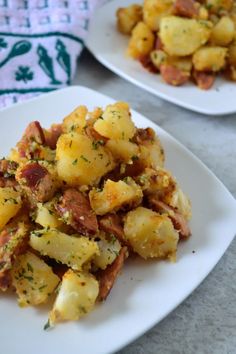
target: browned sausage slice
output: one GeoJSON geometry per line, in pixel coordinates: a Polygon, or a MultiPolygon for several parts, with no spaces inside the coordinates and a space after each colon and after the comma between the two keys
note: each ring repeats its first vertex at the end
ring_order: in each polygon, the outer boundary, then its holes
{"type": "Polygon", "coordinates": [[[115,235],[117,238],[121,243],[122,244],[127,245],[127,243],[125,239],[123,228],[121,224],[121,221],[118,215],[114,214],[108,214],[100,218],[99,222],[99,226],[101,230],[105,231],[106,233],[115,235]]]}
{"type": "Polygon", "coordinates": [[[99,301],[103,301],[106,299],[110,292],[114,284],[114,283],[120,272],[123,267],[125,259],[127,258],[128,252],[126,247],[122,247],[119,254],[112,264],[108,266],[105,270],[101,271],[98,276],[99,280],[99,292],[98,299],[99,301]]]}
{"type": "Polygon", "coordinates": [[[55,150],[58,139],[63,132],[62,125],[63,124],[53,124],[48,131],[45,132],[45,141],[46,145],[50,147],[51,149],[55,150]]]}
{"type": "Polygon", "coordinates": [[[139,60],[143,67],[147,70],[152,73],[157,73],[158,71],[158,70],[152,62],[149,54],[145,55],[144,55],[139,58],[139,60]]]}
{"type": "Polygon", "coordinates": [[[180,86],[187,82],[189,78],[189,73],[181,71],[181,70],[171,65],[166,64],[162,64],[164,65],[161,65],[160,70],[162,77],[166,83],[175,86],[180,86]]]}
{"type": "Polygon", "coordinates": [[[193,76],[196,82],[198,87],[204,90],[207,90],[211,88],[214,83],[215,79],[215,75],[211,73],[200,72],[198,71],[194,71],[193,76]]]}
{"type": "Polygon", "coordinates": [[[191,234],[191,233],[187,220],[178,212],[172,207],[159,200],[158,200],[156,196],[150,196],[148,199],[150,205],[152,209],[158,212],[163,213],[167,213],[170,218],[171,219],[175,229],[179,232],[180,238],[180,239],[184,239],[188,238],[191,234]]]}
{"type": "Polygon", "coordinates": [[[194,0],[175,0],[173,10],[174,8],[174,11],[175,15],[187,17],[192,18],[196,17],[198,14],[198,9],[194,0]]]}
{"type": "Polygon", "coordinates": [[[54,179],[46,168],[37,163],[29,163],[21,168],[17,173],[16,178],[19,183],[26,191],[28,195],[33,197],[39,202],[45,202],[51,199],[55,192],[56,188],[56,184],[54,179]]]}
{"type": "Polygon", "coordinates": [[[75,189],[71,188],[65,191],[62,196],[59,202],[55,207],[60,216],[67,221],[67,223],[71,225],[76,231],[85,235],[92,235],[97,233],[98,229],[97,217],[91,208],[89,201],[82,193],[75,189]]]}
{"type": "Polygon", "coordinates": [[[21,157],[25,157],[29,154],[31,155],[28,157],[34,158],[34,152],[36,151],[31,151],[31,146],[33,142],[34,142],[41,145],[45,144],[45,138],[43,130],[39,122],[37,121],[32,121],[27,127],[20,141],[19,141],[17,145],[19,153],[21,157]]]}

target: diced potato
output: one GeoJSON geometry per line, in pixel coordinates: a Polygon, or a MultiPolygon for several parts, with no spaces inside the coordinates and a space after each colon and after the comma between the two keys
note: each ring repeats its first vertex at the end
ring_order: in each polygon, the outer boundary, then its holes
{"type": "Polygon", "coordinates": [[[214,27],[212,30],[210,39],[213,44],[217,46],[226,46],[234,39],[235,29],[234,22],[229,18],[231,17],[223,16],[219,21],[214,27]]]}
{"type": "Polygon", "coordinates": [[[22,202],[21,197],[19,192],[14,190],[15,189],[8,187],[4,187],[6,188],[0,188],[0,229],[4,227],[12,217],[14,217],[20,209],[22,204],[22,202]]]}
{"type": "Polygon", "coordinates": [[[164,151],[158,139],[157,139],[152,142],[145,142],[145,145],[140,145],[140,161],[143,165],[147,167],[158,168],[163,166],[164,162],[164,151]]]}
{"type": "Polygon", "coordinates": [[[96,189],[92,189],[89,193],[89,197],[91,206],[97,215],[103,215],[109,212],[118,210],[122,207],[127,206],[132,207],[136,206],[141,203],[142,199],[142,191],[139,185],[136,184],[132,178],[127,178],[126,181],[121,181],[115,182],[111,180],[106,180],[102,192],[96,189]]]}
{"type": "Polygon", "coordinates": [[[143,13],[144,22],[145,22],[152,31],[157,31],[159,28],[160,22],[163,17],[166,16],[170,15],[172,11],[173,2],[175,2],[172,0],[144,0],[143,13]]]}
{"type": "Polygon", "coordinates": [[[193,54],[196,50],[207,42],[210,36],[212,26],[211,22],[207,21],[192,19],[183,18],[174,16],[163,17],[160,23],[160,30],[159,35],[164,46],[165,50],[169,55],[176,56],[187,56],[193,54]]]}
{"type": "Polygon", "coordinates": [[[129,108],[128,104],[122,102],[118,102],[107,106],[100,119],[97,120],[94,125],[94,129],[101,135],[110,139],[115,139],[127,140],[131,139],[134,135],[136,130],[133,122],[130,116],[129,108]]]}
{"type": "Polygon", "coordinates": [[[213,13],[218,14],[219,11],[225,10],[227,11],[231,9],[233,5],[234,1],[232,0],[206,0],[206,6],[212,14],[213,13]]]}
{"type": "Polygon", "coordinates": [[[14,286],[19,297],[18,301],[20,306],[34,305],[38,305],[42,303],[45,303],[58,284],[60,280],[58,276],[54,274],[51,268],[41,259],[32,253],[28,252],[18,257],[11,272],[12,277],[14,286]]]}
{"type": "Polygon", "coordinates": [[[133,28],[127,51],[128,55],[136,59],[138,59],[149,54],[153,49],[154,45],[155,37],[153,33],[147,25],[143,22],[140,22],[133,28]]]}
{"type": "Polygon", "coordinates": [[[125,8],[119,8],[116,13],[117,19],[117,26],[119,31],[124,34],[131,34],[132,29],[133,29],[138,22],[142,20],[142,6],[135,4],[133,4],[125,8]]]}
{"type": "Polygon", "coordinates": [[[200,6],[198,13],[198,19],[203,20],[208,20],[209,16],[209,12],[208,11],[204,6],[200,6]]]}
{"type": "Polygon", "coordinates": [[[10,152],[10,153],[7,158],[10,160],[17,162],[19,165],[23,163],[26,163],[27,161],[27,159],[23,157],[21,157],[18,151],[18,149],[14,148],[12,148],[10,152]]]}
{"type": "Polygon", "coordinates": [[[166,194],[164,198],[163,199],[166,203],[177,209],[178,212],[183,215],[186,219],[190,219],[191,217],[191,204],[189,199],[184,193],[178,185],[172,194],[166,194]]]}
{"type": "Polygon", "coordinates": [[[211,71],[216,72],[224,68],[226,60],[227,50],[227,48],[217,47],[202,47],[194,53],[193,58],[193,64],[195,69],[199,71],[211,71]]]}
{"type": "Polygon", "coordinates": [[[132,164],[132,159],[136,159],[138,157],[139,153],[139,149],[137,145],[129,141],[125,140],[116,140],[110,139],[106,144],[106,146],[111,152],[114,158],[117,160],[128,163],[131,162],[132,164]]]}
{"type": "Polygon", "coordinates": [[[44,227],[45,228],[56,228],[61,226],[62,225],[62,221],[59,220],[54,208],[55,200],[56,199],[52,199],[52,200],[46,203],[42,204],[43,203],[38,203],[37,206],[36,217],[35,222],[44,227]]]}
{"type": "Polygon", "coordinates": [[[142,207],[138,207],[138,208],[127,213],[125,220],[124,229],[125,237],[135,252],[145,259],[150,258],[168,258],[175,261],[178,240],[179,238],[178,232],[174,228],[170,219],[165,214],[161,215],[149,209],[142,207]]]}
{"type": "Polygon", "coordinates": [[[167,62],[167,58],[168,58],[167,54],[162,50],[153,50],[150,55],[151,60],[155,67],[159,70],[161,65],[167,62]]]}
{"type": "Polygon", "coordinates": [[[73,272],[72,270],[68,270],[64,275],[62,281],[56,300],[54,304],[53,309],[50,313],[49,318],[49,324],[52,326],[59,322],[69,320],[77,320],[84,316],[92,310],[95,304],[99,291],[99,283],[92,274],[84,272],[73,272]]]}
{"type": "Polygon", "coordinates": [[[32,248],[38,251],[43,255],[54,259],[76,270],[80,270],[85,263],[90,261],[94,255],[99,254],[99,250],[96,242],[88,239],[87,237],[80,237],[68,235],[53,229],[46,230],[41,230],[31,233],[30,239],[29,243],[32,248]]]}
{"type": "Polygon", "coordinates": [[[173,57],[169,56],[167,60],[167,62],[168,64],[173,66],[181,70],[181,71],[190,73],[192,68],[192,58],[190,57],[173,57]]]}
{"type": "Polygon", "coordinates": [[[99,235],[100,241],[97,242],[99,249],[100,254],[95,256],[93,260],[94,265],[99,268],[104,269],[109,265],[112,264],[118,255],[121,249],[121,246],[118,240],[117,240],[115,236],[111,235],[103,236],[105,235],[99,235]]]}
{"type": "Polygon", "coordinates": [[[72,132],[76,132],[80,133],[84,131],[83,130],[86,124],[86,118],[88,111],[86,107],[84,106],[78,106],[75,110],[66,117],[63,120],[62,128],[65,133],[72,132]]]}
{"type": "Polygon", "coordinates": [[[232,43],[229,47],[228,52],[228,60],[230,64],[234,67],[236,67],[236,42],[232,43]]]}
{"type": "Polygon", "coordinates": [[[88,137],[84,135],[76,133],[67,133],[69,134],[64,134],[59,138],[56,151],[57,169],[59,177],[61,180],[72,186],[83,185],[92,185],[98,182],[102,176],[111,170],[114,166],[113,160],[111,154],[102,146],[98,144],[95,145],[93,141],[88,137]]]}
{"type": "Polygon", "coordinates": [[[171,173],[166,170],[162,168],[159,168],[155,170],[154,169],[146,168],[142,174],[138,176],[136,180],[141,186],[145,194],[155,194],[157,193],[161,198],[171,196],[172,198],[173,193],[176,189],[177,188],[177,184],[174,178],[171,174],[171,173]]]}
{"type": "Polygon", "coordinates": [[[55,150],[53,150],[46,146],[40,146],[40,149],[38,149],[39,157],[40,160],[45,160],[51,162],[53,162],[55,159],[55,150]]]}

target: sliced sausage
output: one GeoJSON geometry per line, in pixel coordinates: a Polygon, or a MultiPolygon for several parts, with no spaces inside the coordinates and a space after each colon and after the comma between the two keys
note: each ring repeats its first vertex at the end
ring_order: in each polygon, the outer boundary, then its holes
{"type": "Polygon", "coordinates": [[[127,245],[127,243],[125,239],[124,231],[121,222],[121,220],[117,214],[108,214],[100,218],[99,223],[99,228],[109,234],[113,234],[123,245],[127,245]]]}
{"type": "Polygon", "coordinates": [[[194,0],[175,0],[173,8],[174,12],[175,15],[192,18],[197,17],[198,13],[198,9],[194,0]]]}
{"type": "Polygon", "coordinates": [[[155,42],[155,49],[158,50],[163,50],[164,48],[164,46],[159,36],[157,36],[155,42]]]}
{"type": "Polygon", "coordinates": [[[182,71],[179,69],[171,65],[166,64],[162,64],[164,65],[161,65],[160,70],[162,77],[166,83],[174,86],[178,86],[182,85],[188,81],[190,75],[189,74],[189,73],[182,71]]]}
{"type": "Polygon", "coordinates": [[[170,218],[172,221],[174,228],[179,232],[180,238],[180,239],[184,239],[188,238],[191,234],[191,232],[187,221],[184,217],[183,215],[178,212],[174,208],[159,200],[158,200],[156,196],[150,196],[148,199],[149,204],[154,211],[162,213],[167,213],[170,218]]]}
{"type": "Polygon", "coordinates": [[[32,149],[32,144],[35,143],[41,145],[45,144],[45,138],[43,130],[39,122],[37,121],[32,121],[27,127],[23,135],[21,140],[19,141],[17,145],[20,156],[23,157],[36,158],[37,156],[37,148],[36,150],[34,146],[32,149]]]}
{"type": "Polygon", "coordinates": [[[15,175],[16,169],[18,168],[18,164],[14,161],[12,161],[5,159],[1,159],[0,162],[0,176],[7,177],[9,177],[15,175]]]}
{"type": "Polygon", "coordinates": [[[115,281],[123,267],[125,259],[127,258],[128,252],[126,247],[122,247],[119,254],[112,264],[108,266],[105,270],[99,272],[98,276],[99,282],[99,292],[98,299],[99,301],[103,301],[106,299],[110,292],[115,282],[115,281]]]}
{"type": "Polygon", "coordinates": [[[149,71],[149,72],[153,73],[157,73],[158,71],[158,70],[153,63],[152,64],[151,58],[149,54],[142,56],[139,58],[139,60],[143,67],[149,71]]]}
{"type": "Polygon", "coordinates": [[[16,179],[22,187],[27,192],[28,196],[32,196],[39,202],[45,202],[51,199],[55,192],[56,188],[56,184],[54,179],[46,168],[37,163],[29,163],[21,168],[19,171],[17,171],[16,179]]]}
{"type": "Polygon", "coordinates": [[[200,72],[198,71],[194,71],[193,74],[194,79],[198,87],[204,90],[208,90],[209,89],[213,86],[215,79],[215,75],[211,73],[200,72]]]}
{"type": "Polygon", "coordinates": [[[55,150],[58,139],[63,132],[62,125],[63,124],[53,124],[48,131],[45,132],[45,144],[51,148],[53,150],[55,150]]]}
{"type": "Polygon", "coordinates": [[[74,188],[70,188],[65,191],[59,201],[55,206],[55,208],[61,217],[67,221],[67,223],[71,225],[76,231],[85,235],[92,235],[97,233],[98,229],[98,225],[97,218],[94,212],[91,208],[89,201],[83,194],[74,188]]]}
{"type": "Polygon", "coordinates": [[[138,128],[136,131],[136,133],[133,139],[135,143],[140,144],[142,144],[146,142],[147,141],[151,141],[151,142],[155,140],[155,133],[153,129],[152,128],[148,128],[142,129],[144,128],[138,128]]]}

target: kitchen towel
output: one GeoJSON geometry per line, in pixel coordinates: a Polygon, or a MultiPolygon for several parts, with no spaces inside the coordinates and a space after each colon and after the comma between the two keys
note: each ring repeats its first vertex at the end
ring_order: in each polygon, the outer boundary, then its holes
{"type": "Polygon", "coordinates": [[[89,22],[98,0],[0,0],[0,106],[5,106],[24,99],[60,88],[70,84],[75,72],[77,59],[82,50],[85,37],[88,30],[89,22]]]}

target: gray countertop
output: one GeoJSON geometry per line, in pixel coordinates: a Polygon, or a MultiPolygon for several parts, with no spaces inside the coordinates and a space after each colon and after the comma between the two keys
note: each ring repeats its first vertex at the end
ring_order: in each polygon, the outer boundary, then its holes
{"type": "MultiPolygon", "coordinates": [[[[236,242],[235,239],[223,257],[211,273],[199,287],[180,306],[161,322],[140,338],[119,352],[119,354],[157,354],[189,354],[193,353],[208,354],[231,354],[236,353],[236,242]]],[[[97,62],[86,50],[85,50],[79,62],[77,74],[74,84],[83,85],[110,96],[114,99],[128,101],[131,107],[156,123],[176,138],[204,162],[226,186],[236,198],[236,114],[227,116],[213,117],[204,116],[178,107],[170,103],[166,102],[120,78],[97,62]]]]}

